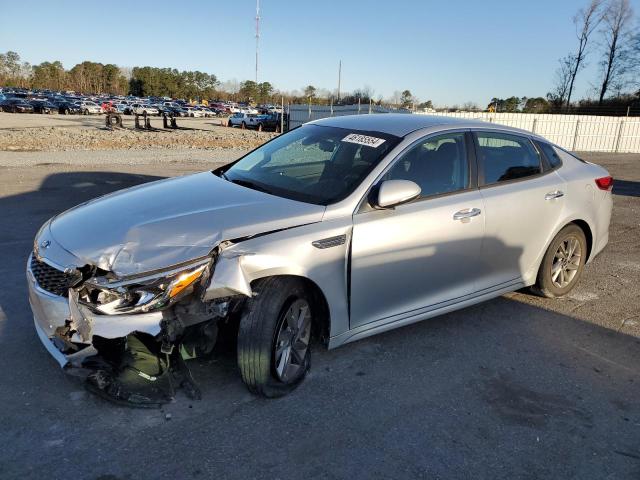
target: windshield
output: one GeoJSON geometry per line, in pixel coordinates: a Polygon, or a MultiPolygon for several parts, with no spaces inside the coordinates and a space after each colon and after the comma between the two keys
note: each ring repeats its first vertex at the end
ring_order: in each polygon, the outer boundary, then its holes
{"type": "Polygon", "coordinates": [[[247,155],[225,170],[221,168],[222,176],[232,182],[272,194],[296,200],[323,205],[334,203],[347,197],[363,180],[381,160],[402,139],[388,134],[314,125],[306,125],[278,137],[247,155]]]}

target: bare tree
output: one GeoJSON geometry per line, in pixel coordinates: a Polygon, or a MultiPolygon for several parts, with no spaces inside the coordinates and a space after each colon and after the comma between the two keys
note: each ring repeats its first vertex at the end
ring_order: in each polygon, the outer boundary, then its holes
{"type": "Polygon", "coordinates": [[[574,55],[570,54],[559,60],[560,65],[556,71],[553,91],[549,92],[547,95],[547,99],[553,104],[556,109],[560,109],[565,104],[570,87],[575,60],[574,55]]]}
{"type": "Polygon", "coordinates": [[[567,109],[569,107],[577,75],[584,66],[584,61],[586,57],[588,43],[591,36],[602,20],[601,7],[603,0],[591,0],[587,8],[579,10],[577,14],[573,17],[573,22],[576,28],[576,33],[578,40],[578,47],[575,54],[565,58],[573,59],[570,68],[570,75],[566,99],[567,109]]]}
{"type": "Polygon", "coordinates": [[[628,0],[610,0],[603,17],[604,25],[602,32],[604,39],[604,57],[601,64],[603,74],[598,104],[602,105],[604,99],[607,92],[611,86],[621,83],[621,78],[626,73],[631,45],[632,37],[629,29],[629,25],[633,16],[632,10],[628,0]]]}

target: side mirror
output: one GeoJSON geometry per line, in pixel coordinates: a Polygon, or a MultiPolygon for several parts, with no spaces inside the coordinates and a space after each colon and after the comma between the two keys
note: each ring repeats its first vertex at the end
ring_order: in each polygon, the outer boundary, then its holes
{"type": "Polygon", "coordinates": [[[421,189],[415,182],[407,180],[388,180],[381,183],[379,187],[377,199],[377,206],[384,208],[390,208],[412,200],[420,195],[421,189]]]}

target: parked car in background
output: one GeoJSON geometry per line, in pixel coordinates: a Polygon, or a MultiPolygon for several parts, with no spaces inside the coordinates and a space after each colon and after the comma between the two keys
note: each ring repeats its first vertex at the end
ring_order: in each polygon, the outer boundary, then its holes
{"type": "Polygon", "coordinates": [[[80,107],[80,111],[83,115],[98,114],[102,113],[102,109],[99,105],[92,101],[80,101],[76,104],[80,107]]]}
{"type": "Polygon", "coordinates": [[[215,113],[213,111],[206,107],[202,106],[198,106],[194,108],[203,113],[203,116],[208,118],[209,117],[214,117],[215,115],[215,113]]]}
{"type": "Polygon", "coordinates": [[[195,107],[189,106],[185,106],[184,109],[189,117],[204,117],[205,113],[195,107]]]}
{"type": "Polygon", "coordinates": [[[161,114],[166,114],[170,116],[183,117],[184,117],[188,116],[188,112],[184,109],[178,106],[169,106],[165,105],[161,107],[159,107],[161,114]]]}
{"type": "Polygon", "coordinates": [[[54,113],[58,113],[58,107],[53,103],[47,100],[33,100],[29,102],[34,109],[34,113],[49,114],[54,113]]]}
{"type": "Polygon", "coordinates": [[[102,113],[107,113],[112,111],[115,109],[114,102],[110,100],[104,100],[106,101],[102,101],[100,105],[102,113]]]}
{"type": "Polygon", "coordinates": [[[162,104],[163,106],[173,108],[182,108],[182,105],[178,103],[171,101],[164,101],[162,104]]]}
{"type": "Polygon", "coordinates": [[[251,114],[257,114],[259,113],[258,109],[252,107],[246,106],[244,107],[240,107],[238,110],[238,112],[242,113],[251,114]]]}
{"type": "Polygon", "coordinates": [[[279,131],[280,123],[279,115],[261,114],[252,114],[239,112],[230,116],[228,120],[228,126],[231,127],[238,126],[243,129],[248,128],[259,130],[257,131],[268,130],[279,131]]]}
{"type": "Polygon", "coordinates": [[[78,114],[82,112],[79,105],[65,99],[55,99],[51,102],[57,107],[59,114],[78,114]]]}
{"type": "Polygon", "coordinates": [[[4,100],[0,104],[1,110],[5,112],[16,113],[34,113],[34,107],[22,98],[9,98],[4,100]]]}
{"type": "Polygon", "coordinates": [[[159,115],[160,113],[156,107],[149,104],[144,104],[135,103],[131,107],[133,113],[140,115],[159,115]]]}

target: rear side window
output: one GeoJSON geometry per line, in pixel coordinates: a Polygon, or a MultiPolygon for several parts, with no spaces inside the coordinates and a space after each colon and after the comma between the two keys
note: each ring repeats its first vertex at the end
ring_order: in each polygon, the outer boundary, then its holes
{"type": "Polygon", "coordinates": [[[561,166],[562,162],[556,151],[554,147],[549,144],[542,142],[537,142],[538,146],[540,147],[548,161],[552,169],[554,169],[561,166]]]}
{"type": "Polygon", "coordinates": [[[476,137],[478,142],[480,162],[480,175],[484,180],[484,184],[488,185],[527,177],[542,173],[540,157],[530,140],[525,137],[494,132],[477,132],[476,137]]]}

